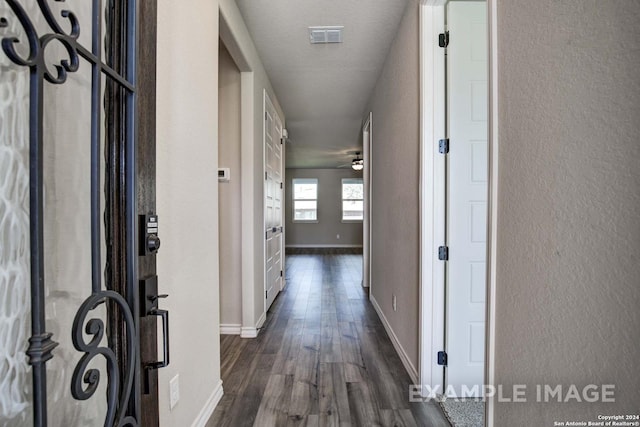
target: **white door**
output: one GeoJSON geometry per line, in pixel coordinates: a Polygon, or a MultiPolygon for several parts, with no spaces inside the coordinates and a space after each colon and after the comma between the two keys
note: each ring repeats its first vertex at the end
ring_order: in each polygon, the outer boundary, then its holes
{"type": "Polygon", "coordinates": [[[448,133],[450,141],[448,160],[447,195],[447,244],[449,248],[449,260],[447,264],[447,312],[446,327],[447,355],[446,384],[454,388],[459,397],[464,386],[471,388],[478,386],[475,395],[479,396],[484,380],[485,306],[485,276],[487,209],[487,50],[486,2],[455,1],[448,3],[447,18],[450,39],[447,51],[447,65],[448,133]]]}
{"type": "Polygon", "coordinates": [[[282,250],[283,223],[282,219],[283,185],[282,130],[282,122],[265,90],[264,97],[265,123],[264,128],[264,139],[265,155],[264,159],[265,177],[265,282],[265,311],[269,309],[277,294],[282,288],[283,277],[282,250]]]}

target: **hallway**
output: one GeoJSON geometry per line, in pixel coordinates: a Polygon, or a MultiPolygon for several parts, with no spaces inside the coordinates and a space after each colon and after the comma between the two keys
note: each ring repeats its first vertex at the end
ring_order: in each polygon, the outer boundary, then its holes
{"type": "Polygon", "coordinates": [[[286,262],[287,285],[272,306],[262,331],[257,339],[242,339],[234,335],[221,335],[221,372],[225,394],[206,426],[282,426],[291,425],[326,426],[330,425],[373,426],[449,426],[436,403],[409,403],[408,397],[410,380],[361,284],[361,255],[289,255],[286,262]]]}

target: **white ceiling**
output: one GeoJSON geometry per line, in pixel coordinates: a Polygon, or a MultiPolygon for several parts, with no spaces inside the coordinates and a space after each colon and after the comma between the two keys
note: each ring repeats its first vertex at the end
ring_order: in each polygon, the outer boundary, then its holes
{"type": "Polygon", "coordinates": [[[366,106],[399,25],[407,0],[236,0],[285,114],[290,141],[287,146],[286,166],[300,168],[333,168],[350,163],[355,151],[361,151],[359,135],[366,106]],[[344,44],[309,44],[308,26],[344,26],[343,36],[344,44]]]}

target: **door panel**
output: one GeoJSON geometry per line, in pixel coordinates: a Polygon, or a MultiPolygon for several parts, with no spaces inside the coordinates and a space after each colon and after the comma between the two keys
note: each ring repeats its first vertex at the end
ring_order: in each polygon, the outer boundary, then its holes
{"type": "MultiPolygon", "coordinates": [[[[155,273],[155,261],[139,259],[137,210],[153,210],[155,197],[155,108],[155,63],[143,58],[136,63],[135,26],[139,35],[140,50],[153,57],[155,42],[155,0],[136,2],[70,0],[63,2],[0,1],[0,38],[4,40],[0,52],[0,91],[1,147],[11,154],[7,168],[19,192],[0,184],[0,220],[3,226],[18,221],[7,236],[10,248],[18,244],[20,264],[12,263],[15,274],[9,277],[18,291],[12,300],[21,311],[12,317],[21,322],[19,328],[0,322],[0,336],[11,336],[12,357],[19,361],[12,387],[17,392],[9,403],[3,389],[0,395],[0,425],[21,425],[50,426],[157,425],[157,392],[149,394],[143,404],[153,416],[141,419],[141,388],[139,358],[139,336],[155,340],[156,326],[140,320],[138,276],[155,273]],[[135,68],[144,70],[136,80],[135,68]],[[136,116],[136,95],[141,104],[136,116]],[[137,21],[139,9],[146,19],[137,21]],[[18,102],[6,105],[5,97],[18,102]]],[[[4,318],[5,304],[1,305],[0,319],[4,318]]],[[[7,282],[0,279],[0,293],[7,282]]],[[[3,272],[7,260],[0,259],[3,272]]]]}
{"type": "MultiPolygon", "coordinates": [[[[152,214],[156,212],[156,145],[156,46],[157,0],[145,0],[140,2],[138,43],[139,51],[137,58],[138,69],[145,71],[138,74],[138,98],[137,138],[138,142],[137,192],[138,214],[152,214]]],[[[141,427],[159,427],[158,388],[158,369],[146,369],[152,363],[158,360],[157,317],[140,313],[140,345],[141,403],[141,427]]],[[[156,276],[156,255],[139,256],[138,270],[140,279],[156,276]]],[[[161,213],[158,219],[160,231],[162,228],[162,218],[161,213]]],[[[158,289],[163,289],[162,278],[159,278],[158,289]]]]}
{"type": "Polygon", "coordinates": [[[487,192],[487,52],[486,6],[484,2],[456,2],[448,2],[447,18],[450,40],[447,50],[447,65],[448,127],[450,142],[450,149],[448,157],[448,210],[447,227],[449,254],[447,269],[447,347],[448,359],[446,382],[460,395],[463,384],[470,388],[477,385],[479,391],[484,381],[485,293],[487,192]]]}
{"type": "Polygon", "coordinates": [[[283,228],[282,223],[283,183],[282,132],[282,122],[265,90],[264,96],[265,116],[264,138],[265,150],[265,240],[265,311],[268,310],[276,296],[282,288],[283,273],[282,262],[283,228]]]}

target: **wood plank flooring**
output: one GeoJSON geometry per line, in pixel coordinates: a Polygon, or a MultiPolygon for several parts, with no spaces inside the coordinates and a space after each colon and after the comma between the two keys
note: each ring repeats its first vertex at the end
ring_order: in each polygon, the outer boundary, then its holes
{"type": "Polygon", "coordinates": [[[411,381],[368,298],[366,290],[361,287],[361,255],[319,255],[288,255],[286,259],[286,287],[277,298],[269,312],[263,329],[256,339],[242,339],[237,336],[221,335],[221,371],[224,395],[206,427],[223,426],[237,427],[246,426],[266,427],[273,426],[417,426],[450,427],[438,406],[435,402],[409,403],[409,387],[411,381]]]}

